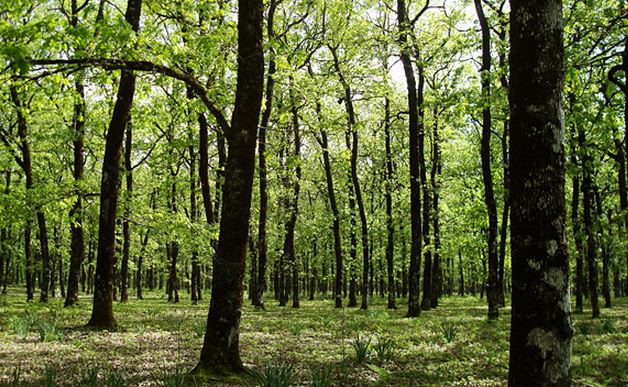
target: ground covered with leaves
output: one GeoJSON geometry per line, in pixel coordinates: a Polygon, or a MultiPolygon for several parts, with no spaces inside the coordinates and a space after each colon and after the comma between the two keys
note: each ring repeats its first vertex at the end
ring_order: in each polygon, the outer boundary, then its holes
{"type": "MultiPolygon", "coordinates": [[[[242,384],[271,386],[304,385],[321,386],[334,385],[501,386],[506,384],[508,359],[509,308],[502,309],[499,321],[488,322],[484,301],[473,297],[445,297],[438,308],[413,319],[404,318],[406,305],[401,301],[397,310],[386,310],[384,299],[374,296],[370,310],[334,309],[332,300],[304,301],[299,309],[281,308],[268,299],[266,311],[255,310],[246,303],[242,319],[241,336],[242,358],[253,374],[242,384]]],[[[60,298],[45,304],[37,302],[26,303],[22,289],[11,289],[8,295],[0,296],[0,385],[156,386],[180,386],[194,384],[185,374],[196,365],[202,342],[208,305],[208,300],[193,305],[187,299],[178,304],[169,304],[160,293],[149,294],[144,299],[115,304],[114,312],[120,327],[116,332],[90,331],[83,327],[90,315],[91,299],[82,297],[79,307],[63,308],[60,298]]],[[[603,318],[591,320],[587,314],[574,315],[573,373],[575,384],[585,386],[628,386],[628,299],[616,299],[613,308],[603,310],[603,318]]]]}

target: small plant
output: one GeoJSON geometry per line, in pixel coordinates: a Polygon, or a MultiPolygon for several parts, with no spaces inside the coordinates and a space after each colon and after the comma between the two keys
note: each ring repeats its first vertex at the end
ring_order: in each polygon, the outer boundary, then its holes
{"type": "Polygon", "coordinates": [[[293,371],[293,364],[279,363],[277,364],[268,364],[262,372],[256,371],[252,371],[253,386],[272,387],[288,387],[292,385],[293,371]]]}
{"type": "Polygon", "coordinates": [[[98,386],[98,372],[99,368],[95,365],[89,365],[85,368],[80,368],[79,373],[80,379],[78,385],[83,386],[90,387],[94,387],[98,386]]]}
{"type": "Polygon", "coordinates": [[[610,318],[606,318],[601,321],[602,323],[602,329],[604,333],[614,333],[616,332],[615,321],[610,318]]]}
{"type": "Polygon", "coordinates": [[[304,328],[303,324],[296,322],[291,322],[288,327],[289,332],[295,336],[299,336],[301,332],[304,328]]]}
{"type": "Polygon", "coordinates": [[[21,376],[22,372],[21,367],[19,364],[18,366],[14,368],[11,374],[11,377],[9,381],[6,385],[6,386],[11,387],[18,387],[22,385],[21,380],[21,376]]]}
{"type": "Polygon", "coordinates": [[[128,386],[126,379],[122,371],[113,369],[109,369],[105,376],[105,382],[107,387],[124,387],[128,386]]]}
{"type": "Polygon", "coordinates": [[[379,337],[373,346],[373,348],[377,356],[380,361],[389,361],[394,359],[396,343],[392,338],[388,337],[379,337]]]}
{"type": "Polygon", "coordinates": [[[57,384],[58,369],[54,367],[48,366],[46,366],[45,369],[44,382],[44,386],[49,387],[55,387],[57,384]]]}
{"type": "Polygon", "coordinates": [[[366,337],[366,339],[359,335],[352,343],[354,349],[356,354],[356,362],[361,363],[365,361],[368,357],[372,349],[371,344],[371,339],[366,337]]]}
{"type": "Polygon", "coordinates": [[[333,369],[330,365],[324,366],[316,367],[311,370],[311,377],[312,381],[311,386],[316,387],[328,387],[332,385],[332,381],[333,369]]]}
{"type": "Polygon", "coordinates": [[[447,343],[449,343],[453,342],[458,332],[458,327],[454,322],[450,321],[445,321],[440,324],[439,329],[444,339],[447,343]]]}
{"type": "Polygon", "coordinates": [[[41,321],[38,325],[37,329],[39,336],[41,342],[47,342],[59,340],[63,337],[63,334],[54,323],[50,323],[46,321],[41,321]]]}
{"type": "Polygon", "coordinates": [[[195,331],[197,337],[202,338],[200,337],[204,337],[206,330],[206,321],[202,320],[201,320],[194,322],[194,333],[195,331]]]}
{"type": "Polygon", "coordinates": [[[156,384],[160,386],[167,387],[182,387],[191,385],[187,375],[184,371],[177,369],[172,373],[165,369],[161,369],[158,373],[155,378],[156,384]]]}
{"type": "Polygon", "coordinates": [[[591,324],[583,322],[578,322],[576,325],[578,332],[582,335],[588,335],[592,333],[592,328],[591,324]]]}
{"type": "Polygon", "coordinates": [[[10,328],[12,333],[19,337],[20,339],[24,339],[28,335],[30,328],[25,318],[17,316],[13,316],[9,321],[10,328]]]}

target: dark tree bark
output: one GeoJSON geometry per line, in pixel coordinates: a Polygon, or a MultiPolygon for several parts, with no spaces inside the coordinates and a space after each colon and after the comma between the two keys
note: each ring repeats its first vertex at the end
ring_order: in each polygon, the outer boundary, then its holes
{"type": "MultiPolygon", "coordinates": [[[[107,131],[101,183],[99,222],[98,251],[94,284],[94,300],[91,318],[87,325],[96,328],[113,329],[116,325],[112,309],[114,276],[113,271],[115,260],[115,238],[116,216],[117,209],[121,150],[126,126],[129,119],[135,88],[135,76],[131,71],[122,70],[112,117],[107,131]]],[[[131,25],[133,31],[137,33],[139,28],[142,0],[128,0],[125,21],[131,25]]]]}
{"type": "Polygon", "coordinates": [[[410,54],[411,50],[408,44],[408,31],[410,26],[406,11],[405,0],[397,0],[397,10],[400,33],[399,38],[401,57],[407,84],[409,119],[410,174],[411,228],[411,246],[408,288],[409,296],[407,317],[415,317],[420,315],[419,292],[419,286],[422,244],[421,223],[420,180],[420,160],[419,143],[420,131],[419,127],[418,102],[416,82],[410,54]]]}
{"type": "Polygon", "coordinates": [[[213,270],[212,293],[206,331],[199,361],[193,373],[197,374],[240,372],[243,368],[239,351],[239,334],[245,266],[246,248],[255,162],[255,150],[257,129],[262,100],[264,67],[262,44],[262,16],[263,4],[261,0],[239,0],[238,25],[238,64],[236,97],[231,128],[227,136],[229,148],[225,172],[224,195],[220,221],[220,230],[213,270]]]}
{"type": "Polygon", "coordinates": [[[356,125],[356,116],[352,100],[353,96],[352,90],[341,69],[336,47],[328,46],[332,54],[334,67],[344,90],[344,103],[348,118],[348,126],[347,131],[351,136],[351,157],[350,161],[351,167],[351,179],[361,225],[361,238],[363,265],[363,271],[361,291],[361,304],[360,308],[364,310],[368,308],[369,280],[369,267],[370,263],[369,246],[368,228],[364,203],[361,192],[359,179],[357,170],[358,156],[358,135],[356,125]]]}
{"type": "Polygon", "coordinates": [[[499,312],[498,308],[499,300],[498,273],[497,232],[498,227],[496,202],[494,193],[491,164],[491,151],[490,147],[492,123],[491,106],[491,81],[490,76],[491,68],[490,37],[490,28],[485,17],[481,0],[473,0],[481,27],[482,39],[482,65],[480,69],[482,93],[482,126],[481,155],[482,171],[484,187],[484,199],[487,210],[489,227],[488,232],[488,272],[487,285],[488,319],[498,319],[499,312]]]}
{"type": "Polygon", "coordinates": [[[124,165],[126,190],[124,200],[124,216],[122,224],[123,237],[122,258],[120,273],[120,302],[128,302],[129,271],[129,259],[131,238],[130,225],[130,220],[132,208],[133,182],[132,159],[131,161],[132,149],[132,122],[130,117],[127,123],[126,134],[124,149],[124,165]]]}
{"type": "Polygon", "coordinates": [[[392,186],[394,182],[391,142],[390,127],[390,101],[388,97],[385,98],[385,114],[384,121],[385,141],[386,163],[385,201],[386,203],[386,232],[387,236],[386,253],[386,257],[388,284],[388,297],[387,308],[392,309],[396,309],[394,270],[394,226],[392,214],[392,186]]]}
{"type": "MultiPolygon", "coordinates": [[[[268,203],[267,180],[266,151],[266,134],[271,116],[275,82],[274,75],[276,71],[275,54],[274,48],[271,44],[269,48],[269,54],[268,71],[266,79],[265,102],[259,129],[258,147],[259,167],[259,186],[260,196],[258,230],[258,262],[256,287],[253,294],[252,303],[256,308],[264,309],[264,305],[263,294],[267,287],[266,280],[267,252],[266,230],[268,203]]],[[[274,17],[277,5],[275,0],[270,0],[267,16],[267,29],[269,42],[275,38],[274,27],[274,17]]]]}
{"type": "Polygon", "coordinates": [[[511,217],[512,285],[512,317],[510,337],[509,386],[530,386],[531,380],[535,386],[571,386],[571,344],[572,332],[570,315],[568,254],[565,231],[564,149],[564,128],[562,108],[563,70],[562,2],[558,0],[511,0],[510,64],[511,68],[509,98],[511,113],[510,159],[512,212],[511,217]]]}
{"type": "MultiPolygon", "coordinates": [[[[197,223],[198,214],[197,203],[196,153],[191,141],[188,148],[189,156],[190,186],[190,220],[192,224],[197,223]]],[[[198,262],[198,252],[196,249],[192,251],[191,262],[191,274],[190,295],[192,303],[196,303],[201,298],[200,291],[200,272],[198,262]]],[[[190,140],[193,138],[190,133],[190,140]]]]}
{"type": "MultiPolygon", "coordinates": [[[[179,249],[179,243],[175,240],[171,240],[166,246],[168,258],[170,259],[170,266],[168,276],[167,287],[168,301],[174,303],[179,303],[179,281],[177,273],[177,268],[179,249]]],[[[171,192],[170,197],[170,209],[174,215],[177,211],[176,176],[176,172],[173,170],[171,174],[172,176],[171,192]]]]}
{"type": "Polygon", "coordinates": [[[458,291],[460,296],[465,296],[465,289],[464,274],[462,262],[462,255],[461,250],[458,250],[459,265],[459,289],[458,291]]]}
{"type": "Polygon", "coordinates": [[[584,128],[579,127],[578,130],[578,144],[582,154],[582,168],[583,218],[586,237],[586,251],[588,278],[588,289],[591,305],[593,318],[599,317],[600,312],[599,308],[598,291],[598,275],[596,254],[597,252],[597,245],[596,236],[594,228],[594,221],[592,217],[592,208],[594,204],[592,174],[593,163],[591,155],[591,151],[588,147],[584,128]]]}
{"type": "MultiPolygon", "coordinates": [[[[32,162],[30,148],[28,138],[28,126],[23,104],[19,94],[15,85],[10,85],[10,92],[11,99],[16,109],[17,116],[18,134],[22,156],[18,162],[24,173],[25,177],[26,191],[32,190],[34,186],[34,182],[32,170],[32,162]]],[[[39,229],[40,252],[42,261],[42,276],[40,282],[40,302],[47,302],[48,298],[48,288],[50,280],[50,258],[48,246],[48,236],[45,216],[39,205],[35,204],[35,213],[39,229]]],[[[25,231],[25,249],[27,273],[26,275],[27,289],[27,300],[32,300],[35,286],[34,264],[30,247],[32,228],[32,220],[28,219],[25,231]]]]}
{"type": "MultiPolygon", "coordinates": [[[[10,274],[9,270],[12,257],[10,246],[11,232],[11,226],[1,228],[0,234],[0,286],[2,286],[1,294],[6,294],[10,274]]],[[[5,171],[5,187],[4,192],[5,196],[10,194],[11,180],[11,176],[12,172],[10,168],[5,171]]]]}
{"type": "Polygon", "coordinates": [[[575,308],[577,313],[583,313],[583,290],[584,286],[583,269],[583,252],[581,223],[579,217],[578,206],[579,208],[580,184],[577,174],[572,179],[572,198],[571,211],[572,227],[575,243],[576,265],[575,292],[576,300],[576,304],[575,308]]]}
{"type": "Polygon", "coordinates": [[[298,108],[294,94],[293,85],[290,91],[292,123],[292,127],[294,139],[294,152],[292,155],[294,166],[294,177],[292,198],[288,199],[289,209],[289,219],[286,225],[286,235],[284,245],[283,253],[290,265],[291,270],[292,300],[292,308],[299,308],[299,286],[298,273],[299,273],[294,246],[295,230],[298,213],[298,203],[300,190],[301,170],[301,144],[299,123],[298,108]]]}
{"type": "MultiPolygon", "coordinates": [[[[326,182],[329,202],[332,213],[333,221],[334,253],[336,266],[335,273],[334,289],[335,297],[335,308],[342,308],[342,280],[343,268],[342,245],[340,230],[340,216],[333,185],[333,178],[329,154],[329,147],[326,129],[320,126],[320,143],[323,153],[323,160],[326,178],[326,182]]],[[[320,104],[317,104],[317,110],[320,115],[320,104]]]]}
{"type": "Polygon", "coordinates": [[[138,252],[135,280],[136,291],[136,295],[139,300],[143,299],[143,277],[142,273],[143,267],[143,261],[146,248],[148,241],[150,231],[151,230],[147,229],[145,234],[141,238],[141,246],[139,254],[138,252]]]}
{"type": "Polygon", "coordinates": [[[434,117],[432,143],[432,165],[430,177],[432,190],[432,209],[434,257],[432,268],[432,284],[430,305],[432,309],[438,306],[438,299],[441,294],[443,286],[443,275],[441,266],[440,247],[440,233],[439,210],[439,194],[440,186],[439,182],[442,166],[440,159],[440,140],[439,136],[438,107],[433,107],[434,117]]]}

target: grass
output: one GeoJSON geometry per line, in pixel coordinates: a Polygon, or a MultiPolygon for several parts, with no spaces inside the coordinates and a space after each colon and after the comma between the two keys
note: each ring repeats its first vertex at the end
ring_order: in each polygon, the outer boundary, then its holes
{"type": "MultiPolygon", "coordinates": [[[[418,319],[404,318],[405,306],[400,299],[398,310],[386,310],[386,299],[374,297],[368,311],[353,309],[333,309],[333,300],[302,301],[300,309],[281,308],[268,301],[265,310],[256,310],[245,301],[241,329],[241,355],[245,365],[261,375],[277,364],[290,365],[291,385],[365,385],[501,386],[506,384],[508,360],[509,308],[504,308],[498,321],[488,323],[484,301],[470,297],[443,298],[438,309],[422,313],[418,319]],[[356,362],[354,344],[357,336],[369,340],[374,352],[362,362],[356,362]],[[457,331],[449,341],[442,329],[444,323],[457,331]]],[[[115,303],[114,312],[120,327],[116,332],[96,332],[82,328],[90,317],[91,299],[83,296],[79,307],[63,308],[61,299],[53,299],[46,305],[36,302],[26,303],[22,289],[10,289],[9,295],[0,297],[0,385],[9,385],[18,377],[20,385],[47,385],[52,377],[59,385],[182,385],[183,373],[192,369],[196,363],[202,343],[209,298],[194,306],[187,298],[177,305],[168,304],[161,293],[147,293],[144,300],[132,299],[126,304],[115,303]]],[[[574,314],[573,373],[575,385],[627,385],[625,371],[628,367],[628,298],[614,300],[614,308],[602,310],[603,319],[591,320],[588,314],[574,314]]]]}

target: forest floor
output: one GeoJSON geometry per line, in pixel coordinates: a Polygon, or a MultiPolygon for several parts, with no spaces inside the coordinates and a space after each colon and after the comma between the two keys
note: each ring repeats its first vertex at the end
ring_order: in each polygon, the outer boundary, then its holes
{"type": "MultiPolygon", "coordinates": [[[[302,301],[300,309],[279,306],[270,298],[265,311],[254,310],[245,300],[241,329],[241,355],[245,364],[257,374],[257,379],[280,379],[282,375],[290,374],[290,385],[503,386],[507,382],[510,308],[503,308],[498,322],[487,321],[484,301],[474,297],[444,297],[437,309],[425,312],[418,318],[405,318],[406,306],[403,300],[398,300],[399,310],[386,310],[384,299],[374,296],[369,310],[334,309],[332,300],[302,301]],[[366,356],[358,360],[358,352],[366,356]]],[[[83,326],[90,317],[91,299],[83,296],[79,307],[63,308],[61,298],[53,299],[47,305],[36,302],[26,303],[23,289],[10,289],[9,295],[0,296],[0,385],[87,385],[110,386],[139,385],[190,385],[182,377],[196,365],[202,343],[209,300],[193,305],[187,298],[178,304],[169,304],[160,292],[147,294],[144,300],[132,299],[125,304],[115,303],[114,312],[120,328],[115,332],[87,331],[83,326]]],[[[592,321],[588,314],[574,314],[573,375],[576,386],[627,386],[628,380],[628,299],[614,299],[614,308],[602,310],[602,318],[592,321]]]]}

